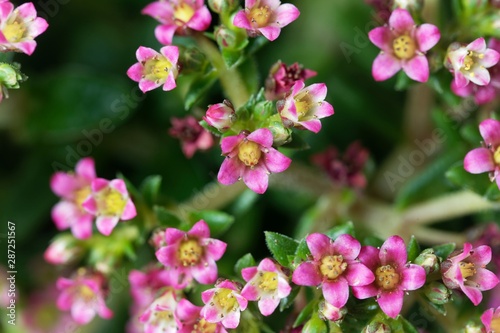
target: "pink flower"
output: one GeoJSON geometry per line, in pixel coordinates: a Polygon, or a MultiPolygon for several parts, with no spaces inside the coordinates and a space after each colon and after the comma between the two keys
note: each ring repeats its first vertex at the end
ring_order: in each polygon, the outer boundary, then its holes
{"type": "Polygon", "coordinates": [[[450,45],[446,58],[445,65],[454,75],[455,84],[458,89],[469,84],[470,81],[480,86],[485,86],[489,84],[490,80],[490,74],[487,68],[489,68],[497,64],[500,58],[500,53],[487,47],[485,39],[481,37],[475,40],[466,46],[462,46],[457,43],[450,45]]]}
{"type": "Polygon", "coordinates": [[[48,263],[56,265],[62,265],[70,263],[80,259],[82,254],[83,250],[75,239],[71,235],[67,234],[61,234],[63,235],[58,235],[56,239],[51,243],[44,253],[44,258],[48,263]]]}
{"type": "Polygon", "coordinates": [[[294,126],[300,129],[306,129],[316,133],[320,131],[322,126],[319,119],[333,115],[334,111],[332,105],[324,100],[327,93],[327,87],[324,83],[315,84],[305,87],[305,83],[301,80],[295,82],[290,93],[282,100],[278,101],[277,105],[277,109],[285,126],[290,127],[294,126]]]}
{"type": "Polygon", "coordinates": [[[25,3],[14,9],[14,5],[9,1],[4,1],[0,3],[0,52],[14,51],[24,53],[30,56],[34,51],[37,45],[34,38],[43,33],[48,28],[48,23],[43,18],[37,17],[37,12],[32,2],[25,3]]]}
{"type": "Polygon", "coordinates": [[[317,72],[307,69],[305,69],[297,63],[288,66],[279,61],[273,65],[267,78],[265,84],[265,95],[267,100],[278,100],[284,98],[286,93],[290,91],[295,83],[300,80],[304,81],[311,77],[316,76],[317,72]]]}
{"type": "Polygon", "coordinates": [[[474,149],[467,153],[464,159],[464,169],[469,172],[475,174],[489,172],[490,179],[491,181],[495,180],[500,190],[500,177],[498,177],[500,170],[500,122],[493,119],[486,119],[480,123],[479,128],[481,135],[484,140],[483,147],[474,149]]]}
{"type": "Polygon", "coordinates": [[[481,316],[481,321],[485,327],[486,331],[486,333],[491,333],[500,332],[500,307],[495,308],[497,309],[491,308],[489,309],[484,312],[481,316]]]}
{"type": "Polygon", "coordinates": [[[297,19],[300,14],[299,10],[293,4],[283,4],[278,0],[245,0],[245,8],[237,13],[233,20],[233,24],[237,27],[246,29],[249,36],[254,37],[262,35],[269,40],[273,41],[278,38],[282,28],[297,19]]]}
{"type": "Polygon", "coordinates": [[[285,171],[289,166],[292,160],[287,157],[272,147],[273,141],[273,137],[271,131],[266,128],[260,128],[249,134],[243,130],[239,135],[226,137],[221,140],[221,146],[222,152],[226,157],[222,164],[218,174],[218,181],[225,185],[230,185],[241,179],[250,189],[259,194],[263,193],[267,190],[268,184],[268,175],[273,172],[275,173],[285,171]]]}
{"type": "Polygon", "coordinates": [[[222,101],[224,102],[211,105],[209,106],[203,119],[207,122],[207,124],[214,127],[219,130],[224,130],[229,129],[234,122],[236,117],[234,108],[232,104],[227,100],[222,101]]]}
{"type": "Polygon", "coordinates": [[[401,69],[412,79],[419,82],[427,82],[429,75],[429,66],[425,53],[435,45],[436,45],[440,38],[440,32],[438,28],[431,24],[423,24],[417,27],[410,13],[405,9],[398,8],[393,11],[389,19],[388,26],[378,27],[370,31],[368,36],[371,42],[381,49],[381,51],[374,61],[372,69],[372,75],[376,81],[383,81],[389,79],[401,69]]]}
{"type": "Polygon", "coordinates": [[[213,146],[214,141],[211,133],[204,129],[193,116],[188,116],[184,118],[178,118],[172,117],[171,120],[173,126],[169,129],[169,133],[171,136],[180,140],[183,153],[187,158],[191,158],[198,149],[203,150],[207,150],[213,146]]]}
{"type": "Polygon", "coordinates": [[[404,294],[406,291],[418,289],[423,286],[426,280],[426,274],[424,268],[418,265],[407,263],[407,255],[405,243],[401,237],[397,236],[390,236],[383,244],[380,249],[370,246],[364,246],[359,255],[359,260],[375,273],[375,280],[371,284],[363,286],[353,286],[353,292],[354,296],[359,299],[364,299],[376,296],[379,305],[383,312],[392,318],[396,318],[402,309],[404,294]]]}
{"type": "Polygon", "coordinates": [[[86,211],[82,205],[91,194],[91,190],[90,186],[92,182],[96,177],[95,172],[94,160],[91,158],[83,158],[75,165],[75,173],[56,172],[52,177],[50,181],[50,187],[55,194],[61,197],[61,201],[53,207],[51,215],[56,227],[60,230],[71,228],[72,233],[76,238],[83,239],[90,237],[92,233],[92,229],[93,215],[86,211]]]}
{"type": "Polygon", "coordinates": [[[92,195],[85,200],[82,205],[87,212],[97,216],[96,223],[97,229],[104,235],[109,236],[114,228],[120,220],[129,220],[133,218],[137,215],[135,206],[129,196],[125,183],[122,179],[115,179],[110,181],[101,178],[97,178],[92,181],[91,187],[92,195]]]}
{"type": "Polygon", "coordinates": [[[182,231],[174,228],[167,228],[165,235],[167,246],[160,248],[156,253],[157,258],[167,269],[170,275],[173,286],[178,289],[183,289],[191,282],[193,278],[200,283],[205,284],[210,284],[216,281],[218,274],[217,266],[215,262],[222,257],[226,249],[227,244],[217,239],[210,238],[210,231],[208,226],[205,221],[200,220],[187,232],[182,231]]]}
{"type": "Polygon", "coordinates": [[[377,17],[386,22],[389,18],[392,10],[393,4],[393,0],[365,0],[365,3],[372,6],[374,9],[377,17]]]}
{"type": "Polygon", "coordinates": [[[260,311],[264,316],[268,316],[273,313],[279,304],[280,300],[286,297],[290,294],[291,288],[288,282],[288,278],[283,272],[280,266],[276,264],[273,260],[266,258],[261,261],[259,265],[255,267],[249,267],[242,269],[241,273],[244,279],[247,283],[243,288],[240,295],[250,301],[258,301],[258,306],[260,311]]]}
{"type": "Polygon", "coordinates": [[[57,287],[61,292],[57,300],[57,307],[63,311],[70,311],[73,318],[78,324],[83,325],[88,323],[93,319],[96,314],[105,319],[110,319],[113,315],[112,311],[106,306],[104,299],[104,278],[100,275],[95,274],[91,275],[85,273],[79,272],[74,279],[60,278],[56,282],[57,287]]]}
{"type": "Polygon", "coordinates": [[[325,300],[332,305],[338,308],[342,308],[347,302],[349,295],[349,286],[363,286],[371,283],[374,279],[374,274],[363,264],[358,262],[357,258],[361,248],[360,242],[348,234],[341,235],[334,241],[326,235],[318,233],[314,233],[306,236],[306,242],[312,255],[312,260],[305,261],[298,266],[293,273],[292,280],[296,285],[313,286],[321,286],[325,300]]]}
{"type": "Polygon", "coordinates": [[[206,320],[200,314],[202,307],[196,306],[194,305],[186,299],[181,299],[178,304],[175,314],[179,325],[178,333],[227,333],[221,322],[211,323],[206,320]]]}
{"type": "Polygon", "coordinates": [[[178,331],[177,323],[174,316],[178,301],[178,293],[173,289],[169,288],[153,301],[144,313],[139,317],[139,321],[144,324],[144,333],[177,333],[178,331]]]}
{"type": "Polygon", "coordinates": [[[473,249],[471,243],[465,243],[463,250],[456,251],[449,256],[441,265],[441,271],[444,284],[451,289],[456,289],[460,288],[476,307],[482,300],[482,295],[481,291],[489,290],[495,287],[499,281],[495,274],[485,268],[487,264],[491,261],[491,248],[485,245],[477,247],[473,249]]]}
{"type": "Polygon", "coordinates": [[[170,285],[171,283],[169,272],[162,267],[152,266],[147,266],[144,271],[134,270],[130,271],[128,278],[130,285],[130,291],[133,301],[134,308],[142,309],[150,305],[154,300],[159,290],[170,285]]]}
{"type": "Polygon", "coordinates": [[[235,328],[239,325],[240,319],[240,311],[244,311],[247,307],[248,303],[247,299],[240,295],[241,287],[229,280],[222,280],[216,284],[214,288],[202,292],[201,296],[205,306],[201,309],[200,314],[204,319],[210,323],[221,323],[226,328],[235,328]]]}
{"type": "Polygon", "coordinates": [[[151,48],[140,46],[136,52],[136,57],[138,61],[127,70],[127,74],[129,78],[136,82],[139,82],[139,87],[142,92],[146,92],[154,89],[162,85],[165,92],[174,89],[176,86],[176,79],[178,75],[178,63],[179,51],[177,46],[166,46],[161,48],[159,53],[151,48]]]}
{"type": "Polygon", "coordinates": [[[142,14],[149,15],[161,23],[155,30],[155,35],[159,42],[165,45],[171,45],[174,34],[185,35],[191,29],[197,31],[204,31],[210,26],[211,20],[211,15],[206,5],[204,5],[205,0],[162,0],[151,3],[142,10],[142,14]]]}

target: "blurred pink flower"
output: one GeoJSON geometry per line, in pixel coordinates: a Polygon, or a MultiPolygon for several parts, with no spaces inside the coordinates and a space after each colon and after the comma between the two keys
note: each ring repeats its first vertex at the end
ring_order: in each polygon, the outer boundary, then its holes
{"type": "Polygon", "coordinates": [[[405,244],[403,240],[400,236],[390,236],[379,249],[371,246],[363,246],[359,255],[359,260],[375,273],[375,280],[371,284],[363,286],[352,286],[354,297],[361,299],[365,299],[371,297],[376,297],[378,303],[383,312],[391,318],[396,318],[402,309],[404,294],[407,291],[419,289],[425,284],[426,278],[426,272],[421,266],[407,263],[407,252],[405,244]]]}
{"type": "Polygon", "coordinates": [[[374,61],[372,69],[372,75],[376,81],[383,81],[389,79],[401,69],[412,79],[419,82],[427,82],[429,75],[429,65],[425,53],[438,43],[440,36],[440,32],[438,28],[431,24],[423,24],[417,27],[410,13],[405,9],[398,8],[393,11],[389,19],[388,26],[378,27],[370,31],[368,35],[371,42],[381,49],[381,51],[374,61]]]}
{"type": "Polygon", "coordinates": [[[177,320],[179,325],[178,333],[228,333],[224,327],[221,322],[211,323],[204,319],[200,314],[202,307],[196,306],[194,305],[186,299],[181,299],[178,304],[175,314],[177,320]]]}
{"type": "Polygon", "coordinates": [[[246,29],[249,36],[254,37],[261,35],[273,42],[280,35],[281,29],[292,22],[297,19],[300,14],[299,10],[293,4],[283,4],[278,0],[245,0],[245,9],[241,10],[234,16],[233,23],[236,27],[246,29]]]}
{"type": "Polygon", "coordinates": [[[280,61],[279,61],[271,67],[270,72],[265,82],[265,95],[267,100],[278,100],[284,98],[286,93],[290,91],[296,82],[300,80],[304,81],[309,78],[316,76],[316,72],[302,67],[297,62],[289,66],[280,61]]]}
{"type": "Polygon", "coordinates": [[[179,300],[179,296],[175,290],[171,288],[168,288],[159,295],[139,318],[139,320],[144,326],[144,333],[177,333],[178,329],[174,314],[179,300]]]}
{"type": "Polygon", "coordinates": [[[161,0],[149,4],[142,10],[142,14],[148,15],[160,22],[161,25],[157,26],[155,30],[155,35],[159,42],[165,45],[171,45],[174,34],[183,35],[187,34],[190,29],[197,31],[204,31],[210,26],[211,20],[211,15],[206,5],[204,0],[161,0]]]}
{"type": "Polygon", "coordinates": [[[349,296],[349,286],[364,286],[373,282],[375,277],[372,271],[357,260],[361,247],[360,243],[355,238],[348,234],[341,235],[334,241],[326,235],[318,233],[314,233],[306,236],[306,242],[312,254],[312,260],[305,261],[298,266],[293,273],[292,280],[296,285],[313,286],[319,286],[322,290],[323,295],[326,301],[337,308],[341,308],[347,303],[349,296]]]}
{"type": "Polygon", "coordinates": [[[270,130],[266,128],[260,128],[251,133],[244,131],[238,135],[225,137],[221,140],[221,146],[222,152],[226,157],[223,162],[218,173],[218,181],[225,185],[230,185],[241,179],[253,191],[259,194],[263,193],[267,190],[268,184],[268,177],[271,172],[275,173],[285,171],[289,166],[292,160],[287,157],[272,147],[273,141],[273,136],[270,130]]]}
{"type": "Polygon", "coordinates": [[[491,333],[500,332],[500,307],[495,308],[497,309],[491,308],[489,309],[484,312],[481,316],[481,321],[486,329],[486,333],[491,333]]]}
{"type": "Polygon", "coordinates": [[[198,149],[202,150],[206,150],[212,147],[214,143],[211,133],[206,130],[201,126],[194,116],[188,116],[184,118],[177,118],[173,117],[171,118],[172,126],[168,132],[171,136],[180,140],[181,142],[181,147],[184,154],[187,158],[191,158],[198,149]]]}
{"type": "Polygon", "coordinates": [[[63,265],[71,263],[81,258],[83,250],[77,240],[72,236],[68,234],[62,234],[57,236],[54,240],[44,252],[44,259],[49,263],[55,265],[63,265]]]}
{"type": "Polygon", "coordinates": [[[179,50],[177,46],[165,46],[160,49],[160,53],[148,47],[140,46],[136,52],[136,57],[138,61],[127,70],[128,77],[134,81],[139,83],[139,87],[142,92],[145,93],[162,85],[165,92],[173,89],[176,87],[176,79],[178,75],[178,64],[179,50]]]}

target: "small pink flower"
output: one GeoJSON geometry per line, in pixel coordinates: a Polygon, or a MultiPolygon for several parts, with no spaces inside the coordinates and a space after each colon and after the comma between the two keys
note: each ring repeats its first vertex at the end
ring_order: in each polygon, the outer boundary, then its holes
{"type": "Polygon", "coordinates": [[[159,42],[165,45],[171,45],[174,34],[183,35],[187,34],[190,29],[197,31],[204,31],[210,26],[211,20],[211,15],[206,5],[204,5],[205,0],[161,0],[149,4],[142,10],[142,14],[149,15],[161,23],[155,30],[155,35],[159,42]]]}
{"type": "Polygon", "coordinates": [[[217,239],[210,238],[210,231],[208,226],[205,221],[200,220],[187,232],[182,231],[174,228],[167,228],[165,235],[167,246],[160,248],[156,253],[157,258],[167,269],[171,277],[172,285],[178,289],[183,289],[191,282],[193,278],[200,283],[205,284],[210,284],[216,281],[218,274],[217,266],[215,262],[222,257],[226,249],[227,244],[217,239]]]}
{"type": "Polygon", "coordinates": [[[144,324],[144,333],[177,333],[178,329],[174,314],[178,303],[178,293],[173,289],[169,288],[153,301],[144,313],[139,317],[139,321],[144,324]]]}
{"type": "Polygon", "coordinates": [[[154,300],[159,290],[165,287],[170,286],[171,280],[169,272],[162,267],[152,266],[147,266],[144,271],[134,270],[130,271],[128,278],[130,285],[130,292],[133,302],[133,307],[137,309],[143,309],[151,304],[154,300]]]}
{"type": "Polygon", "coordinates": [[[338,308],[342,308],[347,302],[349,295],[349,286],[363,286],[372,283],[374,279],[374,274],[363,264],[357,260],[361,247],[360,242],[348,234],[341,235],[334,241],[326,235],[318,233],[314,233],[306,236],[306,242],[312,254],[312,260],[305,261],[298,266],[293,273],[292,280],[296,285],[313,286],[321,286],[325,300],[332,305],[338,308]]]}
{"type": "Polygon", "coordinates": [[[204,129],[193,116],[188,116],[184,118],[177,118],[173,117],[171,118],[172,126],[169,130],[169,134],[173,137],[179,139],[181,142],[181,147],[184,154],[187,158],[191,158],[198,149],[203,150],[207,150],[213,146],[214,141],[211,133],[204,129]]]}
{"type": "Polygon", "coordinates": [[[153,231],[153,232],[149,240],[149,244],[155,248],[155,250],[156,250],[167,245],[165,241],[165,229],[158,228],[153,231]]]}
{"type": "Polygon", "coordinates": [[[477,247],[473,249],[471,243],[465,243],[463,250],[456,251],[449,256],[441,265],[441,271],[444,284],[451,289],[456,289],[460,288],[476,307],[482,300],[482,295],[481,291],[489,290],[495,287],[499,281],[495,274],[485,268],[487,264],[491,261],[491,248],[485,245],[477,247]]]}
{"type": "Polygon", "coordinates": [[[61,197],[61,201],[53,207],[51,214],[56,227],[60,230],[71,228],[73,235],[77,238],[82,239],[89,238],[92,233],[92,229],[93,215],[88,212],[84,209],[83,204],[87,198],[91,195],[91,190],[90,186],[92,182],[96,177],[95,172],[94,160],[91,158],[83,158],[75,165],[75,173],[56,172],[52,177],[50,181],[50,187],[55,194],[61,197]]]}
{"type": "Polygon", "coordinates": [[[402,238],[398,236],[390,236],[383,244],[380,249],[370,246],[364,246],[359,255],[359,260],[375,273],[375,280],[371,284],[363,286],[353,286],[353,292],[354,296],[359,299],[364,299],[376,296],[379,305],[383,312],[392,318],[396,318],[402,309],[404,294],[406,291],[419,289],[425,284],[426,278],[426,272],[422,266],[407,263],[407,253],[405,244],[402,238]]]}
{"type": "Polygon", "coordinates": [[[196,306],[194,305],[186,299],[181,299],[178,304],[175,314],[179,325],[178,333],[228,333],[224,327],[221,322],[211,323],[204,319],[200,314],[202,307],[196,306]]]}
{"type": "Polygon", "coordinates": [[[286,93],[290,91],[296,82],[300,80],[304,81],[309,78],[316,76],[316,72],[302,67],[302,66],[297,63],[288,66],[279,61],[273,65],[267,78],[265,84],[265,95],[267,100],[278,100],[284,98],[286,93]]]}
{"type": "Polygon", "coordinates": [[[263,193],[267,190],[268,184],[268,175],[273,172],[275,173],[285,171],[289,166],[292,160],[287,157],[272,147],[273,141],[273,137],[271,131],[266,128],[260,128],[249,134],[243,130],[239,135],[226,137],[221,140],[221,146],[222,152],[226,157],[222,164],[218,174],[218,181],[225,185],[230,185],[241,179],[253,191],[259,194],[263,193]]]}
{"type": "Polygon", "coordinates": [[[92,195],[85,200],[82,205],[87,212],[97,216],[96,223],[97,229],[104,235],[109,236],[117,224],[121,220],[129,220],[133,218],[137,215],[135,206],[129,196],[125,183],[122,179],[115,179],[110,181],[101,178],[97,178],[92,181],[91,187],[92,195]]]}
{"type": "Polygon", "coordinates": [[[282,100],[278,101],[277,105],[277,109],[285,126],[290,127],[294,126],[300,129],[306,129],[316,133],[320,131],[322,126],[319,119],[333,115],[334,111],[332,105],[324,100],[327,93],[327,87],[324,83],[315,84],[305,87],[305,83],[301,80],[295,82],[290,93],[282,100]]]}
{"type": "Polygon", "coordinates": [[[57,287],[61,292],[57,300],[57,307],[63,311],[70,311],[73,318],[78,324],[83,325],[88,323],[93,319],[96,314],[105,319],[110,319],[113,315],[112,311],[106,306],[104,299],[104,286],[105,280],[101,275],[93,274],[88,274],[79,272],[75,278],[71,279],[63,278],[59,278],[56,283],[57,287]]]}
{"type": "Polygon", "coordinates": [[[500,332],[500,307],[495,308],[497,309],[491,308],[489,309],[484,312],[481,316],[481,321],[485,327],[486,331],[486,333],[491,333],[500,332]]]}
{"type": "Polygon", "coordinates": [[[239,325],[240,319],[240,312],[245,310],[247,308],[248,302],[240,293],[241,287],[234,282],[227,280],[222,280],[217,283],[214,288],[202,292],[201,296],[205,306],[201,309],[200,314],[204,319],[210,323],[222,323],[223,326],[230,329],[235,328],[239,325]]]}
{"type": "Polygon", "coordinates": [[[250,301],[258,301],[258,307],[263,316],[268,316],[273,313],[279,304],[280,300],[286,297],[290,294],[291,288],[288,282],[288,278],[283,272],[280,266],[276,264],[273,260],[265,257],[258,266],[244,268],[241,272],[244,279],[247,283],[243,288],[240,295],[250,301]]]}
{"type": "Polygon", "coordinates": [[[475,174],[489,172],[489,176],[491,181],[495,180],[500,190],[500,178],[498,175],[500,171],[500,122],[493,119],[486,119],[480,123],[479,128],[481,135],[484,140],[483,147],[474,149],[467,153],[464,159],[464,169],[468,172],[475,174]]]}
{"type": "Polygon", "coordinates": [[[83,250],[75,239],[70,235],[66,234],[64,235],[59,235],[49,246],[44,253],[44,258],[48,263],[56,265],[63,265],[71,263],[81,258],[83,250]]]}
{"type": "Polygon", "coordinates": [[[468,85],[470,81],[479,86],[485,86],[489,84],[491,78],[488,69],[498,63],[500,57],[500,53],[493,49],[488,48],[486,44],[485,39],[481,37],[477,39],[465,46],[463,46],[457,43],[450,45],[445,62],[446,67],[453,73],[456,87],[460,88],[468,85]]]}
{"type": "Polygon", "coordinates": [[[127,70],[128,77],[134,81],[139,83],[140,90],[145,93],[162,85],[164,91],[170,91],[176,87],[176,79],[178,75],[178,64],[179,50],[177,46],[166,46],[161,48],[159,53],[151,48],[140,46],[136,52],[136,57],[138,61],[127,70]]]}
{"type": "Polygon", "coordinates": [[[0,52],[14,51],[24,53],[30,56],[34,51],[38,43],[33,39],[47,30],[48,24],[45,19],[38,17],[35,7],[31,2],[23,4],[14,9],[14,5],[9,1],[4,1],[0,3],[0,52]]]}
{"type": "Polygon", "coordinates": [[[343,319],[347,312],[347,310],[345,307],[339,308],[336,307],[326,301],[323,301],[319,303],[318,310],[318,314],[323,318],[327,320],[334,321],[338,321],[343,319]]]}
{"type": "Polygon", "coordinates": [[[429,66],[425,53],[438,43],[440,36],[440,32],[438,28],[431,24],[423,24],[417,27],[410,13],[405,9],[398,8],[393,11],[389,19],[388,26],[378,27],[370,31],[368,36],[371,42],[381,49],[381,51],[374,61],[372,69],[372,75],[376,81],[383,81],[389,79],[401,69],[412,79],[419,82],[427,82],[429,75],[429,66]]]}
{"type": "Polygon", "coordinates": [[[219,130],[224,130],[229,129],[234,122],[236,117],[234,108],[232,104],[227,100],[222,101],[224,102],[211,105],[209,106],[203,119],[207,122],[207,124],[214,127],[219,130]]]}
{"type": "Polygon", "coordinates": [[[300,14],[299,10],[293,4],[283,4],[278,0],[245,0],[245,8],[237,13],[233,20],[233,24],[237,27],[246,29],[249,36],[254,37],[262,35],[269,40],[273,41],[278,38],[282,28],[297,19],[300,14]]]}

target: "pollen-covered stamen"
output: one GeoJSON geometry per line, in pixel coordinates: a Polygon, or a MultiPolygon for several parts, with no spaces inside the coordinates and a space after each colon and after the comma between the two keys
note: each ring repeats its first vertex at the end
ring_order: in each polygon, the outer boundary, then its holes
{"type": "Polygon", "coordinates": [[[26,27],[24,23],[21,20],[21,22],[17,19],[9,23],[8,22],[2,31],[2,32],[5,37],[9,42],[14,43],[20,41],[23,37],[26,31],[26,27]]]}
{"type": "Polygon", "coordinates": [[[256,143],[251,141],[245,140],[239,146],[238,157],[246,166],[251,167],[257,165],[261,157],[262,152],[259,145],[256,143]]]}
{"type": "Polygon", "coordinates": [[[160,60],[156,61],[152,68],[152,73],[156,78],[160,79],[164,79],[168,77],[169,71],[172,66],[172,64],[167,60],[160,60]]]}
{"type": "Polygon", "coordinates": [[[82,206],[83,203],[88,197],[91,193],[91,191],[90,186],[86,186],[74,192],[74,196],[73,200],[76,206],[82,210],[83,212],[84,210],[82,206]]]}
{"type": "Polygon", "coordinates": [[[249,20],[258,28],[259,28],[263,27],[267,25],[270,19],[271,13],[269,6],[263,6],[261,7],[256,7],[251,9],[249,14],[248,15],[249,20]]]}
{"type": "Polygon", "coordinates": [[[213,304],[226,313],[228,313],[233,310],[236,310],[237,306],[237,301],[234,295],[233,294],[233,290],[226,288],[220,288],[219,290],[214,293],[213,300],[213,304]]]}
{"type": "Polygon", "coordinates": [[[115,189],[111,188],[107,188],[97,195],[99,196],[97,202],[98,206],[99,214],[109,216],[120,216],[123,212],[126,205],[127,201],[120,192],[115,189]]]}
{"type": "Polygon", "coordinates": [[[192,333],[215,333],[217,330],[217,324],[208,322],[203,318],[201,318],[197,323],[193,325],[193,329],[192,333]]]}
{"type": "Polygon", "coordinates": [[[83,299],[85,303],[89,303],[95,300],[96,299],[96,295],[95,293],[89,286],[85,285],[79,285],[77,288],[76,293],[78,294],[79,298],[83,299]]]}
{"type": "Polygon", "coordinates": [[[465,280],[470,277],[475,275],[476,273],[476,271],[474,263],[460,262],[459,264],[459,268],[463,279],[465,280]]]}
{"type": "Polygon", "coordinates": [[[319,267],[321,274],[328,279],[333,280],[340,276],[347,268],[347,264],[344,260],[342,255],[329,255],[325,256],[321,259],[321,263],[319,267]]]}
{"type": "Polygon", "coordinates": [[[416,52],[416,44],[414,40],[414,39],[407,35],[402,35],[393,40],[393,50],[395,55],[400,59],[408,59],[413,58],[416,52]]]}
{"type": "Polygon", "coordinates": [[[184,267],[197,265],[200,261],[203,255],[203,248],[200,246],[198,241],[194,239],[188,239],[181,242],[179,246],[177,254],[180,261],[184,267]]]}
{"type": "Polygon", "coordinates": [[[274,292],[278,287],[278,274],[275,272],[259,272],[257,283],[259,289],[270,292],[274,292]]]}
{"type": "MultiPolygon", "coordinates": [[[[484,54],[475,52],[469,50],[464,58],[463,63],[462,69],[465,71],[472,71],[474,66],[478,61],[479,60],[484,58],[484,54]]],[[[471,76],[475,73],[470,73],[471,76]]]]}
{"type": "Polygon", "coordinates": [[[500,317],[495,317],[497,318],[493,318],[491,322],[490,327],[491,332],[500,332],[500,317]]]}
{"type": "Polygon", "coordinates": [[[500,165],[500,146],[498,146],[494,152],[493,156],[494,158],[494,160],[497,165],[500,165]]]}
{"type": "Polygon", "coordinates": [[[309,111],[313,102],[312,101],[311,95],[309,94],[309,90],[304,90],[296,95],[294,98],[294,101],[296,109],[297,115],[299,119],[306,115],[309,111]]]}
{"type": "Polygon", "coordinates": [[[183,1],[174,7],[174,15],[173,13],[177,26],[181,26],[190,21],[192,17],[193,17],[195,12],[194,8],[187,4],[187,3],[183,1]]]}
{"type": "Polygon", "coordinates": [[[399,284],[400,280],[400,275],[393,266],[389,265],[384,265],[386,266],[381,266],[377,268],[375,274],[376,278],[375,280],[377,285],[381,288],[388,290],[392,290],[396,288],[399,284]]]}

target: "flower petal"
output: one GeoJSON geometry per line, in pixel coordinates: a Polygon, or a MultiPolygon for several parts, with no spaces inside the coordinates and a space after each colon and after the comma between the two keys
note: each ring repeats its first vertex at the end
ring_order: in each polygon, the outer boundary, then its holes
{"type": "Polygon", "coordinates": [[[342,234],[333,242],[332,246],[334,253],[343,255],[344,259],[353,260],[357,258],[359,254],[361,247],[359,241],[349,234],[342,234]]]}
{"type": "Polygon", "coordinates": [[[241,10],[234,16],[233,23],[234,26],[248,30],[254,29],[253,28],[247,16],[245,10],[241,10]]]}
{"type": "Polygon", "coordinates": [[[379,292],[377,287],[373,283],[368,285],[362,286],[352,286],[352,291],[354,296],[359,299],[364,299],[376,296],[379,292]]]}
{"type": "Polygon", "coordinates": [[[319,261],[324,255],[331,254],[332,242],[331,238],[324,234],[318,233],[314,233],[306,236],[306,242],[309,249],[315,261],[319,261]]]}
{"type": "Polygon", "coordinates": [[[226,185],[230,185],[238,181],[245,170],[245,165],[239,162],[237,158],[232,158],[226,157],[222,164],[218,173],[218,181],[222,184],[226,185]]]}
{"type": "Polygon", "coordinates": [[[379,256],[380,260],[383,265],[392,264],[396,264],[396,266],[402,267],[406,264],[407,260],[407,253],[405,244],[403,239],[399,236],[395,235],[388,238],[383,244],[380,249],[379,256]]]}
{"type": "Polygon", "coordinates": [[[477,148],[467,153],[464,159],[464,168],[467,172],[471,173],[476,174],[482,173],[494,170],[495,166],[492,156],[491,152],[486,148],[477,148]]]}
{"type": "Polygon", "coordinates": [[[487,290],[493,289],[499,282],[499,280],[497,276],[492,272],[484,268],[477,268],[476,273],[473,277],[469,278],[468,281],[472,281],[476,283],[477,283],[477,288],[482,291],[487,290]]]}
{"type": "Polygon", "coordinates": [[[263,167],[255,167],[254,169],[246,168],[242,177],[245,184],[253,191],[259,194],[263,194],[267,190],[268,184],[268,175],[267,170],[263,167]]]}
{"type": "Polygon", "coordinates": [[[187,23],[186,25],[190,28],[197,31],[205,31],[210,25],[212,17],[211,16],[210,12],[206,6],[203,6],[198,9],[187,23]]]}
{"type": "Polygon", "coordinates": [[[275,149],[273,148],[269,148],[267,153],[265,153],[265,165],[268,170],[273,173],[277,173],[285,171],[289,166],[290,165],[292,160],[286,156],[275,149]]]}
{"type": "Polygon", "coordinates": [[[363,286],[371,284],[375,280],[375,276],[371,270],[361,263],[357,262],[349,263],[347,270],[344,274],[350,286],[363,286]]]}
{"type": "Polygon", "coordinates": [[[412,79],[418,82],[426,82],[429,77],[429,66],[428,61],[425,55],[417,55],[407,62],[403,62],[403,71],[412,79]]]}
{"type": "Polygon", "coordinates": [[[308,286],[316,286],[321,283],[322,279],[317,270],[315,265],[310,262],[303,262],[295,269],[292,276],[292,280],[295,284],[299,285],[308,286]]]}
{"type": "Polygon", "coordinates": [[[119,217],[115,216],[98,216],[96,220],[96,226],[99,232],[106,236],[109,236],[112,232],[114,228],[117,224],[119,220],[119,217]]]}
{"type": "Polygon", "coordinates": [[[222,154],[226,155],[227,154],[231,153],[239,144],[244,138],[244,135],[240,134],[240,135],[224,137],[221,141],[221,146],[222,154]]]}
{"type": "Polygon", "coordinates": [[[486,119],[480,123],[479,128],[482,137],[487,145],[491,145],[495,147],[499,145],[500,145],[500,121],[493,119],[486,119]]]}
{"type": "Polygon", "coordinates": [[[463,285],[462,284],[461,289],[465,294],[472,302],[475,306],[476,306],[481,303],[483,297],[481,292],[480,290],[476,288],[463,285]]]}
{"type": "Polygon", "coordinates": [[[436,45],[441,37],[439,29],[435,25],[429,24],[421,24],[416,30],[416,37],[419,47],[420,51],[425,52],[427,51],[436,45]]]}
{"type": "Polygon", "coordinates": [[[373,63],[372,70],[372,74],[373,78],[377,81],[383,81],[388,79],[395,75],[401,68],[401,62],[388,53],[380,53],[375,59],[373,63]]]}
{"type": "Polygon", "coordinates": [[[273,142],[273,136],[271,132],[268,128],[261,128],[257,130],[256,130],[248,135],[247,138],[249,141],[253,141],[261,146],[268,148],[272,146],[273,142]]]}
{"type": "Polygon", "coordinates": [[[399,32],[406,32],[414,27],[415,24],[413,19],[411,15],[408,11],[404,9],[398,8],[393,11],[389,19],[389,24],[391,28],[393,28],[399,32]]]}
{"type": "Polygon", "coordinates": [[[333,281],[323,282],[322,287],[323,293],[325,300],[334,306],[340,308],[344,306],[347,302],[349,295],[349,286],[347,280],[342,276],[333,281]]]}
{"type": "Polygon", "coordinates": [[[275,297],[264,297],[266,298],[261,298],[259,302],[258,303],[258,307],[262,315],[267,316],[271,315],[275,310],[279,304],[280,303],[280,299],[275,297]]]}
{"type": "Polygon", "coordinates": [[[401,271],[401,277],[400,286],[405,290],[414,290],[418,289],[424,285],[426,280],[426,273],[423,267],[414,264],[410,264],[401,271]]]}
{"type": "Polygon", "coordinates": [[[274,13],[276,16],[276,22],[278,26],[283,27],[289,24],[294,21],[299,17],[300,13],[300,12],[297,7],[291,4],[283,4],[277,7],[274,13]]]}
{"type": "Polygon", "coordinates": [[[404,293],[401,289],[389,292],[383,292],[377,300],[379,305],[383,312],[393,319],[397,317],[401,311],[403,303],[404,293]]]}
{"type": "Polygon", "coordinates": [[[392,41],[393,37],[391,32],[389,28],[387,27],[377,27],[373,29],[368,33],[368,36],[371,42],[383,51],[388,52],[392,49],[392,41]]]}

